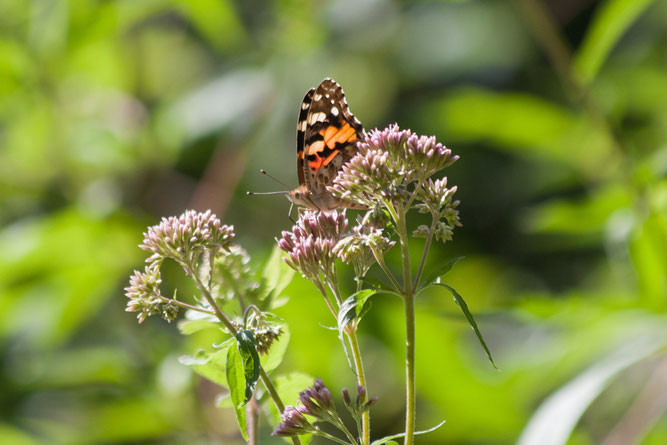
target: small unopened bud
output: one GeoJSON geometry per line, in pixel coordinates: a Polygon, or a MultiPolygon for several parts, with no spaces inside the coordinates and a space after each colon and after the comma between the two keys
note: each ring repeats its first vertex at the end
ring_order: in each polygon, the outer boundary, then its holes
{"type": "Polygon", "coordinates": [[[378,400],[378,398],[377,396],[373,396],[369,401],[364,404],[363,403],[362,410],[365,411],[366,411],[376,404],[378,400]]]}
{"type": "Polygon", "coordinates": [[[342,394],[345,405],[349,407],[351,404],[351,400],[349,392],[347,388],[343,388],[342,390],[342,394]]]}
{"type": "Polygon", "coordinates": [[[361,385],[357,385],[357,404],[365,400],[366,394],[366,389],[361,385]]]}

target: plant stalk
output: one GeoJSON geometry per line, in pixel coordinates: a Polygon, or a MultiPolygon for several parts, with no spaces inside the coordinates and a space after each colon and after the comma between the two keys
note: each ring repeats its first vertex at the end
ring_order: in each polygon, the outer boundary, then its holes
{"type": "MultiPolygon", "coordinates": [[[[357,383],[367,389],[367,385],[361,352],[359,345],[357,333],[357,325],[352,326],[348,326],[345,331],[352,349],[352,354],[355,365],[357,379],[357,383]]],[[[365,411],[362,415],[362,426],[361,431],[362,445],[370,445],[370,415],[369,411],[365,411]]],[[[339,301],[343,301],[340,295],[340,291],[336,281],[335,285],[330,286],[331,289],[335,296],[339,301]]],[[[368,398],[368,391],[363,401],[366,402],[368,398]]]]}
{"type": "Polygon", "coordinates": [[[407,209],[400,208],[395,212],[393,208],[389,211],[396,216],[395,222],[397,226],[401,248],[404,288],[404,299],[406,323],[406,413],[404,445],[412,445],[414,440],[416,409],[415,372],[415,314],[414,295],[412,287],[411,271],[409,249],[406,219],[407,209]]]}
{"type": "Polygon", "coordinates": [[[430,248],[434,235],[437,220],[434,215],[433,219],[426,241],[424,249],[417,272],[415,276],[413,285],[412,289],[412,293],[415,294],[419,285],[419,282],[421,278],[425,264],[430,248]]]}
{"type": "MultiPolygon", "coordinates": [[[[366,379],[365,373],[358,340],[356,327],[348,330],[347,335],[351,345],[353,358],[355,363],[358,384],[368,389],[366,379]]],[[[370,412],[367,410],[362,413],[361,432],[362,445],[370,445],[370,412]]],[[[368,392],[367,390],[363,400],[364,403],[368,401],[368,392]]]]}
{"type": "MultiPolygon", "coordinates": [[[[187,274],[193,278],[198,288],[206,300],[213,310],[216,316],[224,326],[228,329],[231,334],[235,336],[238,332],[236,328],[231,321],[222,311],[215,301],[208,289],[202,282],[198,275],[194,273],[191,267],[186,264],[182,264],[187,274]]],[[[260,365],[260,377],[271,397],[276,407],[281,414],[284,411],[285,407],[270,378],[263,368],[260,365]]],[[[291,437],[292,441],[294,445],[301,445],[301,440],[297,437],[291,437]]]]}

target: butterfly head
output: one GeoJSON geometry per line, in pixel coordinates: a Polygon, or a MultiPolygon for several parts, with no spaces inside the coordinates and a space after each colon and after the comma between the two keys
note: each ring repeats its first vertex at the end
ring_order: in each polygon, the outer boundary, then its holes
{"type": "Polygon", "coordinates": [[[315,210],[322,210],[312,201],[311,193],[305,185],[301,185],[295,189],[287,192],[286,196],[293,204],[310,209],[315,210]]]}

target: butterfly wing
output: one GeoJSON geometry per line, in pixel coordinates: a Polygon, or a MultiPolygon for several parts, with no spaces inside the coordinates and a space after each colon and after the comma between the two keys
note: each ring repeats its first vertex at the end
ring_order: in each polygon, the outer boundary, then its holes
{"type": "Polygon", "coordinates": [[[304,162],[305,134],[307,126],[307,119],[313,96],[315,92],[315,88],[311,88],[304,97],[300,108],[297,123],[297,165],[298,181],[300,186],[305,185],[305,173],[304,162]]]}
{"type": "MultiPolygon", "coordinates": [[[[334,179],[341,167],[355,155],[357,150],[356,142],[363,137],[363,126],[350,111],[346,101],[344,93],[340,85],[330,78],[325,78],[311,95],[305,123],[303,135],[304,143],[302,164],[303,170],[299,174],[300,182],[302,176],[308,189],[316,196],[327,193],[326,186],[334,179]]],[[[306,97],[310,96],[310,90],[306,97]]]]}

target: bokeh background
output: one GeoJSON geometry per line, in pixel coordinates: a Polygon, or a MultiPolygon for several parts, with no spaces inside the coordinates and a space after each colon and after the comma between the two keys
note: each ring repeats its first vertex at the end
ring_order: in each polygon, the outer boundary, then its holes
{"type": "MultiPolygon", "coordinates": [[[[493,369],[450,296],[433,292],[418,300],[418,427],[423,430],[446,418],[445,427],[417,441],[421,444],[667,444],[667,2],[658,0],[523,0],[509,1],[273,0],[2,0],[0,12],[0,444],[187,443],[240,444],[232,411],[215,407],[220,389],[179,364],[178,357],[212,341],[205,335],[182,337],[175,326],[154,318],[138,326],[134,314],[126,313],[123,289],[132,270],[142,267],[143,254],[137,247],[146,226],[189,208],[214,210],[224,223],[235,225],[239,240],[259,267],[268,256],[280,231],[291,226],[284,197],[246,197],[246,190],[270,191],[283,188],[257,173],[261,167],[295,186],[295,120],[304,91],[331,76],[344,86],[351,109],[368,129],[396,122],[421,134],[434,134],[462,158],[445,172],[457,187],[463,226],[455,232],[454,241],[432,250],[432,265],[465,254],[447,279],[467,300],[502,372],[493,369]]],[[[399,432],[403,424],[403,327],[401,302],[377,297],[362,325],[361,339],[370,378],[370,394],[381,398],[373,413],[373,437],[399,432]]],[[[280,373],[297,370],[321,378],[336,392],[355,383],[335,338],[325,306],[311,284],[297,277],[286,291],[292,300],[278,312],[290,325],[292,341],[280,373]]],[[[165,290],[182,282],[175,268],[165,290]]],[[[262,434],[266,438],[272,425],[262,420],[262,434]]]]}

